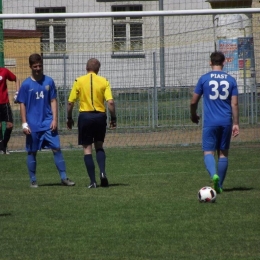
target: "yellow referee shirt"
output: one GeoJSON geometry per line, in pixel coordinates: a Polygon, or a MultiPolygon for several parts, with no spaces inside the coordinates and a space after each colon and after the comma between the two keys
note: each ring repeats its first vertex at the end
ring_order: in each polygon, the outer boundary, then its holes
{"type": "Polygon", "coordinates": [[[73,85],[68,101],[73,103],[79,99],[79,112],[89,112],[94,111],[105,112],[105,107],[104,103],[105,101],[113,99],[112,93],[109,81],[105,78],[96,74],[93,72],[87,74],[76,79],[73,85]]]}

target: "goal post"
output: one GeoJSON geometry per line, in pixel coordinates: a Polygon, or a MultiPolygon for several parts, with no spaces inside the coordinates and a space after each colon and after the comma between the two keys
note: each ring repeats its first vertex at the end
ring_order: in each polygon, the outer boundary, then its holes
{"type": "MultiPolygon", "coordinates": [[[[66,130],[66,115],[67,99],[74,80],[84,74],[87,60],[94,57],[100,60],[101,64],[100,74],[110,81],[117,109],[118,127],[115,131],[108,130],[105,143],[106,147],[149,147],[172,146],[188,146],[200,144],[202,124],[194,125],[190,120],[189,105],[192,93],[199,77],[210,70],[209,63],[209,54],[215,50],[222,50],[227,58],[224,70],[236,77],[239,87],[239,98],[241,134],[233,143],[259,142],[260,80],[260,27],[258,23],[260,8],[195,9],[177,10],[168,2],[168,10],[156,10],[155,1],[127,1],[122,4],[106,1],[102,5],[92,0],[88,11],[80,12],[79,7],[76,12],[70,4],[58,6],[58,0],[56,4],[37,6],[30,4],[15,9],[8,0],[4,5],[0,19],[3,23],[4,64],[22,80],[29,76],[28,58],[31,53],[36,52],[43,54],[44,73],[54,78],[58,91],[59,113],[59,129],[63,148],[77,148],[77,131],[76,126],[71,133],[66,130]],[[96,5],[100,8],[97,12],[96,5]]],[[[24,146],[20,124],[19,105],[12,104],[14,116],[14,129],[9,146],[9,150],[22,150],[24,146]]],[[[15,90],[10,82],[8,90],[11,98],[15,90]]],[[[74,109],[73,119],[76,120],[78,112],[74,109]]],[[[204,112],[200,102],[199,113],[204,112]]],[[[88,10],[83,5],[82,9],[88,10]]]]}

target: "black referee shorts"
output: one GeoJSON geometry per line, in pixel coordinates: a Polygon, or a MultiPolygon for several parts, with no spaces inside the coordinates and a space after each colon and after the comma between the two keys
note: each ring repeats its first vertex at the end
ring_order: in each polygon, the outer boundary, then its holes
{"type": "Polygon", "coordinates": [[[81,145],[89,145],[95,142],[99,141],[104,142],[106,131],[107,122],[107,118],[106,113],[98,112],[82,112],[79,114],[78,121],[78,144],[81,145]]]}
{"type": "Polygon", "coordinates": [[[10,103],[5,103],[7,104],[0,104],[0,122],[9,122],[13,123],[13,116],[11,108],[10,103]]]}

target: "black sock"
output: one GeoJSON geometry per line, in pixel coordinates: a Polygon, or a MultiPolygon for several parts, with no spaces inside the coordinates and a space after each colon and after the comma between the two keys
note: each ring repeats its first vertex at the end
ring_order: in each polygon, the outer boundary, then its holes
{"type": "Polygon", "coordinates": [[[9,142],[11,136],[12,130],[12,128],[6,128],[5,133],[4,131],[4,135],[3,144],[5,148],[7,147],[7,143],[9,142]]]}
{"type": "Polygon", "coordinates": [[[91,183],[96,183],[95,174],[95,165],[93,159],[92,154],[87,154],[89,155],[84,155],[84,160],[87,171],[90,179],[91,183]]]}
{"type": "Polygon", "coordinates": [[[96,158],[100,171],[100,173],[102,173],[106,174],[105,169],[106,155],[104,149],[98,149],[96,152],[96,158]]]}

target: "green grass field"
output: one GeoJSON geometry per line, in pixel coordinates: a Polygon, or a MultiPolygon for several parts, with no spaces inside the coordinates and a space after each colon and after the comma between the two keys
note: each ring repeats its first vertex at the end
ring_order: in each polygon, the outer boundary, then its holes
{"type": "Polygon", "coordinates": [[[198,203],[197,192],[201,187],[210,185],[209,177],[204,167],[202,154],[199,147],[187,148],[119,149],[107,149],[107,171],[110,184],[109,188],[86,189],[89,182],[83,161],[82,150],[64,151],[68,175],[76,183],[75,187],[60,187],[60,180],[50,152],[39,152],[37,170],[39,189],[29,188],[29,179],[27,174],[25,153],[14,153],[0,156],[1,170],[0,199],[0,260],[66,259],[115,260],[129,259],[134,260],[165,259],[220,260],[253,260],[260,259],[260,228],[260,146],[259,145],[233,146],[230,152],[229,170],[227,175],[223,194],[217,196],[216,203],[198,203]]]}

